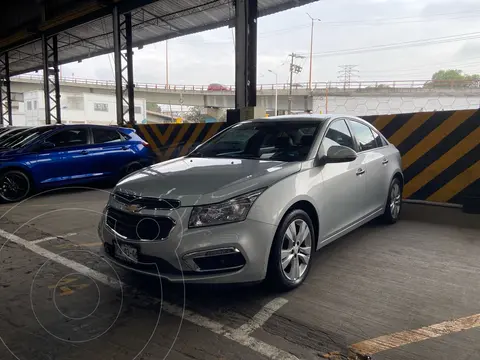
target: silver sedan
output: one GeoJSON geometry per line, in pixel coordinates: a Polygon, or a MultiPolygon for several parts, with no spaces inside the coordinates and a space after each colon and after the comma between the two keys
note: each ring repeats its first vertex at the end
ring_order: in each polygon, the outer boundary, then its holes
{"type": "Polygon", "coordinates": [[[395,223],[399,217],[402,204],[403,179],[400,154],[372,125],[356,117],[335,115],[306,116],[281,116],[238,123],[221,132],[186,156],[157,164],[134,173],[119,182],[112,193],[99,226],[99,233],[104,243],[105,254],[115,263],[131,270],[180,282],[221,283],[258,282],[265,279],[283,290],[293,289],[304,281],[314,260],[313,252],[378,216],[387,223],[395,223]]]}

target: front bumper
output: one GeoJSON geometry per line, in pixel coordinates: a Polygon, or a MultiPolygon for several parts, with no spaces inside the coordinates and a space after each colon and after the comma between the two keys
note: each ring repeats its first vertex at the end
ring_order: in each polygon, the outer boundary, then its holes
{"type": "MultiPolygon", "coordinates": [[[[265,278],[270,250],[276,228],[275,226],[249,219],[242,222],[210,227],[191,229],[187,226],[191,208],[181,208],[175,211],[163,214],[175,219],[176,225],[171,231],[168,237],[163,240],[141,241],[122,238],[105,222],[105,212],[98,227],[99,235],[103,242],[105,255],[115,264],[126,269],[140,273],[165,278],[173,282],[213,283],[241,283],[261,281],[265,278]],[[114,247],[120,244],[127,244],[138,249],[138,262],[134,264],[120,259],[114,255],[114,247]]],[[[160,215],[158,210],[155,215],[160,215]]]]}

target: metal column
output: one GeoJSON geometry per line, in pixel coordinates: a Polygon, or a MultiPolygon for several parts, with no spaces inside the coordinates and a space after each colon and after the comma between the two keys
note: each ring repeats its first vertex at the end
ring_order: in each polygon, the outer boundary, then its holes
{"type": "Polygon", "coordinates": [[[58,49],[57,34],[50,37],[48,37],[44,34],[42,35],[43,65],[44,87],[45,117],[46,124],[51,124],[52,120],[57,123],[61,123],[60,87],[59,80],[58,53],[58,49]]]}
{"type": "Polygon", "coordinates": [[[135,122],[134,89],[133,72],[133,59],[132,36],[132,19],[130,13],[120,15],[116,6],[113,11],[113,25],[114,47],[115,74],[116,92],[116,103],[117,125],[122,126],[128,124],[134,126],[135,122]]]}
{"type": "Polygon", "coordinates": [[[236,53],[235,80],[235,101],[236,109],[240,109],[240,116],[241,120],[251,117],[253,117],[253,107],[256,106],[256,72],[257,50],[257,0],[236,0],[235,5],[235,49],[236,53]]]}
{"type": "Polygon", "coordinates": [[[1,101],[0,105],[1,109],[0,126],[12,125],[12,107],[11,96],[10,81],[9,62],[8,53],[0,55],[0,97],[1,101]]]}

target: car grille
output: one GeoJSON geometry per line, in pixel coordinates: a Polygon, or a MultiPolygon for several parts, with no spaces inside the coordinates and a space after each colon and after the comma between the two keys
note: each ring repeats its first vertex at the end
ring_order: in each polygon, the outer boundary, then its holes
{"type": "Polygon", "coordinates": [[[145,208],[150,209],[157,209],[168,210],[175,209],[179,208],[181,204],[179,200],[171,199],[163,199],[147,197],[141,197],[134,195],[128,194],[121,192],[115,192],[113,196],[115,200],[123,204],[132,205],[139,205],[145,208]]]}
{"type": "Polygon", "coordinates": [[[148,216],[124,212],[110,207],[107,211],[106,216],[106,224],[120,235],[132,240],[143,240],[147,241],[162,240],[168,237],[175,224],[174,220],[168,217],[162,216],[148,216]]]}

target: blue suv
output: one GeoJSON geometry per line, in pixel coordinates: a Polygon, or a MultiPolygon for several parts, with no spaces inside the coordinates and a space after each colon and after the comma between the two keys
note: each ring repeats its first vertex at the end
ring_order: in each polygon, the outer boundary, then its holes
{"type": "Polygon", "coordinates": [[[21,132],[0,143],[0,201],[7,202],[23,201],[31,192],[61,186],[82,184],[96,180],[116,181],[130,173],[152,164],[155,157],[147,142],[138,136],[134,129],[117,127],[90,125],[51,125],[32,128],[21,132]]]}

